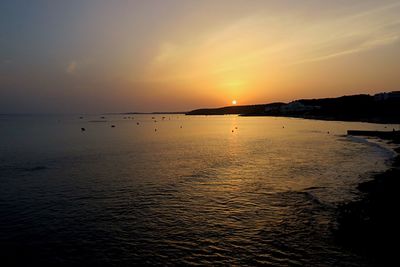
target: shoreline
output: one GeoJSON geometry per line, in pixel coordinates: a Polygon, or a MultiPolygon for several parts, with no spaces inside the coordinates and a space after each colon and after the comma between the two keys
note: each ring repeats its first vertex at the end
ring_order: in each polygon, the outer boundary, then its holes
{"type": "Polygon", "coordinates": [[[286,118],[290,118],[310,120],[330,121],[347,122],[375,123],[376,124],[400,124],[400,117],[391,118],[383,117],[366,118],[350,117],[336,117],[322,116],[300,115],[288,115],[270,114],[272,115],[266,114],[251,114],[229,113],[220,113],[222,114],[212,113],[208,114],[204,113],[194,114],[187,113],[181,115],[190,116],[227,116],[232,115],[230,116],[251,117],[267,117],[286,118]]]}
{"type": "Polygon", "coordinates": [[[255,114],[238,114],[238,116],[247,117],[275,117],[294,118],[312,120],[330,121],[351,122],[373,123],[380,124],[399,124],[400,122],[400,117],[398,118],[389,118],[381,117],[367,118],[345,117],[336,117],[322,116],[300,115],[276,115],[255,114]]]}
{"type": "MultiPolygon", "coordinates": [[[[397,213],[400,202],[399,187],[400,189],[400,138],[398,134],[384,134],[378,138],[385,140],[389,143],[396,144],[394,151],[396,154],[391,161],[391,163],[386,171],[374,174],[371,180],[360,183],[357,187],[361,195],[361,199],[354,201],[345,203],[339,206],[337,210],[337,227],[334,231],[334,236],[338,244],[366,258],[374,265],[383,265],[392,263],[397,261],[397,246],[395,245],[398,241],[400,225],[400,219],[397,213]]],[[[372,136],[376,137],[373,132],[372,136]]],[[[365,132],[364,136],[367,136],[365,132]]]]}
{"type": "Polygon", "coordinates": [[[400,123],[400,92],[392,91],[394,92],[382,93],[371,95],[367,94],[347,95],[330,98],[308,99],[299,99],[286,103],[282,102],[278,102],[254,105],[243,105],[239,106],[235,105],[216,108],[203,108],[190,111],[185,115],[219,115],[236,114],[242,116],[269,116],[292,117],[310,119],[345,121],[357,121],[377,123],[394,124],[400,123]]]}

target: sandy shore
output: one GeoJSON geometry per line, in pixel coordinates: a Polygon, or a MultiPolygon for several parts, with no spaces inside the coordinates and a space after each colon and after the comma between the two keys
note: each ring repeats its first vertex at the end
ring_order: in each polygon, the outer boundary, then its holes
{"type": "MultiPolygon", "coordinates": [[[[338,227],[335,231],[335,235],[339,243],[351,250],[366,257],[374,265],[384,266],[391,265],[399,260],[397,255],[398,249],[400,222],[399,210],[400,204],[400,147],[394,150],[398,153],[393,160],[391,168],[382,173],[375,174],[372,180],[367,182],[361,183],[358,188],[362,194],[361,200],[344,204],[338,208],[338,227]]],[[[400,138],[396,133],[392,136],[380,137],[392,143],[400,144],[400,138]]]]}

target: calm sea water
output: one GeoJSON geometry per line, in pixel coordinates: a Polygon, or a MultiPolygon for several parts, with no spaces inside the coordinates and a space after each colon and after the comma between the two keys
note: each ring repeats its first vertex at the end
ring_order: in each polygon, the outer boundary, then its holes
{"type": "Polygon", "coordinates": [[[29,116],[0,116],[0,262],[11,264],[25,263],[61,265],[114,265],[123,266],[140,263],[170,265],[183,264],[281,265],[356,266],[365,264],[364,260],[335,244],[331,231],[335,226],[335,207],[339,204],[357,198],[356,184],[369,178],[371,173],[387,168],[385,162],[392,154],[377,143],[345,136],[346,129],[385,129],[385,125],[361,123],[318,121],[286,118],[225,116],[193,117],[178,115],[134,115],[126,119],[119,115],[105,117],[106,122],[99,122],[100,116],[29,116]]]}

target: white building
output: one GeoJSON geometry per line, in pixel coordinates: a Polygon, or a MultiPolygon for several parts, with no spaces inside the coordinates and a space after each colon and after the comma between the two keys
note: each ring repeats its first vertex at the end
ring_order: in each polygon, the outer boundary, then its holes
{"type": "Polygon", "coordinates": [[[280,111],[284,113],[289,112],[301,112],[308,111],[320,108],[317,106],[304,105],[304,104],[298,101],[293,101],[288,104],[281,107],[280,106],[280,111]]]}
{"type": "Polygon", "coordinates": [[[377,101],[383,101],[391,99],[396,99],[400,100],[400,91],[391,91],[393,92],[375,94],[374,96],[374,100],[377,101]]]}

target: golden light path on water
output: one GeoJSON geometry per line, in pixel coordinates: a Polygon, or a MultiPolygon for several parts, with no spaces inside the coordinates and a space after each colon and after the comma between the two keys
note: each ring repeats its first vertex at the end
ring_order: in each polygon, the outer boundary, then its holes
{"type": "Polygon", "coordinates": [[[331,230],[335,222],[335,207],[342,202],[354,199],[356,184],[369,178],[368,172],[386,169],[385,160],[391,155],[390,151],[366,140],[344,136],[347,129],[381,129],[398,126],[348,122],[335,122],[267,117],[154,115],[131,115],[84,116],[81,120],[78,116],[2,116],[0,122],[2,137],[0,141],[0,217],[1,241],[13,245],[5,248],[4,255],[12,255],[12,251],[23,251],[25,256],[22,260],[70,265],[83,261],[88,264],[124,265],[143,262],[154,264],[167,261],[171,264],[199,264],[256,265],[263,264],[283,266],[292,265],[332,265],[362,266],[365,261],[334,243],[331,230]]]}

